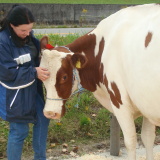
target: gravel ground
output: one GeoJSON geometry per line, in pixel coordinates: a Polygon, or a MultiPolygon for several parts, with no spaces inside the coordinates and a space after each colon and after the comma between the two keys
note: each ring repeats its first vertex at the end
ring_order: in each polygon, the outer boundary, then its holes
{"type": "MultiPolygon", "coordinates": [[[[76,155],[72,157],[73,156],[68,156],[68,158],[59,157],[55,157],[54,155],[54,157],[50,155],[47,160],[127,160],[127,153],[125,147],[121,147],[120,151],[120,155],[118,156],[111,156],[109,150],[109,149],[105,151],[106,150],[101,151],[88,154],[86,154],[82,156],[76,156],[76,155]]],[[[145,148],[143,146],[139,146],[139,148],[138,146],[136,150],[137,156],[137,160],[146,160],[145,155],[145,148]]],[[[160,160],[160,145],[155,145],[153,149],[154,153],[154,160],[160,160]]],[[[22,160],[32,160],[33,158],[34,157],[30,157],[26,158],[22,158],[22,160]]],[[[7,160],[5,157],[3,160],[7,160]]]]}
{"type": "MultiPolygon", "coordinates": [[[[79,146],[79,150],[77,153],[77,154],[73,152],[69,152],[69,154],[62,154],[62,148],[53,149],[51,152],[47,152],[47,160],[127,160],[127,152],[122,139],[121,142],[121,144],[119,156],[111,156],[110,153],[109,142],[91,143],[91,144],[79,146]],[[80,150],[80,148],[82,149],[83,147],[83,150],[80,150]],[[97,149],[97,146],[100,146],[98,147],[97,149]],[[101,148],[99,149],[98,149],[99,147],[101,148]],[[83,156],[80,156],[81,155],[83,156]]],[[[136,150],[137,160],[146,160],[145,155],[146,157],[145,149],[140,139],[138,142],[136,150]]],[[[154,154],[154,160],[160,160],[160,136],[157,136],[153,150],[154,154]]],[[[33,160],[33,153],[29,153],[27,157],[25,155],[25,157],[23,156],[22,160],[33,160]]],[[[1,160],[8,160],[5,158],[1,160]]]]}
{"type": "MultiPolygon", "coordinates": [[[[87,154],[81,157],[66,159],[62,159],[65,160],[126,160],[127,158],[127,153],[125,148],[121,148],[120,153],[120,155],[118,156],[111,156],[109,152],[107,152],[87,154]]],[[[145,155],[145,148],[143,146],[139,146],[136,150],[137,154],[137,160],[146,160],[145,155]]],[[[160,160],[160,145],[155,145],[154,148],[154,160],[160,160]]],[[[51,159],[50,157],[49,159],[51,159]]]]}

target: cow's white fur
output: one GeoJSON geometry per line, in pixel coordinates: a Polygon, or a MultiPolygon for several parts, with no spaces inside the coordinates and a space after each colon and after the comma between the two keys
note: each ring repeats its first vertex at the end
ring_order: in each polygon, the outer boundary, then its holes
{"type": "MultiPolygon", "coordinates": [[[[93,94],[101,104],[115,114],[123,132],[126,146],[128,153],[129,160],[135,160],[136,158],[135,150],[136,146],[136,131],[134,123],[134,119],[142,114],[144,117],[142,131],[142,139],[146,148],[147,154],[147,160],[153,160],[153,150],[152,152],[155,136],[155,125],[160,126],[160,55],[160,5],[148,4],[134,7],[130,7],[122,10],[101,21],[95,29],[90,34],[96,35],[96,39],[95,56],[98,56],[99,44],[104,36],[105,45],[101,61],[104,66],[104,75],[106,75],[109,83],[109,88],[111,91],[110,83],[115,82],[120,92],[123,104],[121,105],[119,109],[113,105],[111,101],[105,85],[101,83],[93,94]],[[146,48],[145,44],[145,39],[149,31],[152,33],[152,39],[146,48]]],[[[59,68],[61,63],[60,59],[57,58],[55,67],[51,73],[54,75],[59,68]]],[[[52,87],[52,95],[49,90],[48,95],[53,96],[53,93],[58,98],[56,91],[52,87]]],[[[61,103],[56,101],[52,106],[61,105],[61,103]]],[[[44,110],[51,110],[47,103],[47,108],[44,110]]]]}
{"type": "MultiPolygon", "coordinates": [[[[160,82],[159,84],[160,76],[160,65],[159,61],[160,57],[160,47],[159,43],[160,31],[159,32],[160,21],[159,17],[160,13],[160,9],[159,5],[147,5],[143,6],[131,7],[124,9],[101,21],[97,28],[89,34],[95,34],[97,39],[97,49],[101,39],[104,35],[105,41],[105,47],[103,52],[102,61],[104,65],[104,73],[107,73],[107,77],[110,82],[115,81],[121,91],[121,93],[125,94],[123,102],[126,99],[127,94],[134,103],[140,110],[143,114],[151,119],[156,125],[160,125],[159,110],[159,103],[154,99],[158,99],[159,95],[155,94],[151,97],[150,93],[160,93],[160,82]],[[148,47],[144,46],[145,39],[148,32],[152,32],[153,35],[148,47]],[[153,114],[153,109],[149,106],[154,104],[156,112],[153,114]],[[142,97],[140,102],[139,97],[142,97]],[[137,11],[139,13],[136,15],[137,11]],[[156,78],[154,77],[156,74],[156,78]],[[144,108],[148,108],[147,110],[144,108]]],[[[95,56],[98,54],[95,52],[95,56]]]]}

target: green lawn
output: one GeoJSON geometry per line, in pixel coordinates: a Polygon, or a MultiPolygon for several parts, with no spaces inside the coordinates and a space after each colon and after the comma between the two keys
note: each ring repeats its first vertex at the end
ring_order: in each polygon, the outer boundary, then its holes
{"type": "Polygon", "coordinates": [[[79,1],[71,0],[22,0],[24,1],[20,0],[0,0],[0,3],[54,3],[58,4],[56,3],[63,4],[138,4],[153,3],[160,3],[160,0],[153,0],[155,1],[151,0],[77,0],[79,1]]]}

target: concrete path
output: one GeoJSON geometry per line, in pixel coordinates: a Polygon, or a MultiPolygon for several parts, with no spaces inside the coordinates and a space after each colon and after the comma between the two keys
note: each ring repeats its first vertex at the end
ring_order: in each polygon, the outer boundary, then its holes
{"type": "Polygon", "coordinates": [[[86,33],[91,32],[89,31],[93,30],[93,28],[46,28],[42,29],[33,29],[34,31],[35,36],[37,34],[46,34],[44,35],[53,34],[65,35],[72,34],[77,34],[84,35],[86,33]]]}

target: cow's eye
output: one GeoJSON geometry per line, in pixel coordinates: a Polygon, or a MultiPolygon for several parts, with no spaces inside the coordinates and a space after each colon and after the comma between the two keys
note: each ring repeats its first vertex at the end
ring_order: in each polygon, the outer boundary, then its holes
{"type": "Polygon", "coordinates": [[[67,79],[67,74],[64,74],[62,77],[62,82],[65,82],[67,79]]]}
{"type": "Polygon", "coordinates": [[[61,77],[59,83],[62,84],[66,82],[68,78],[68,75],[66,74],[65,74],[61,75],[61,77]]]}
{"type": "Polygon", "coordinates": [[[64,75],[62,79],[65,80],[67,79],[67,75],[65,75],[65,77],[64,75]]]}

